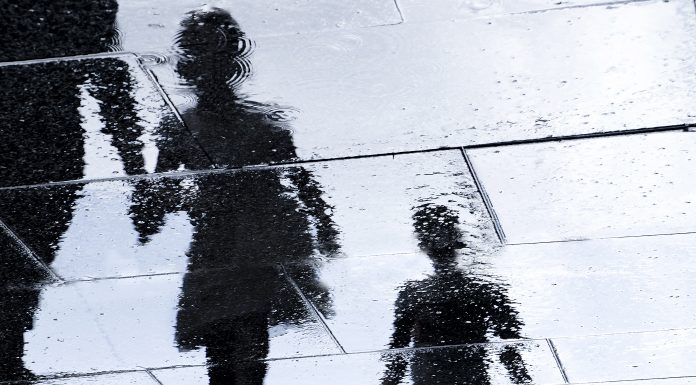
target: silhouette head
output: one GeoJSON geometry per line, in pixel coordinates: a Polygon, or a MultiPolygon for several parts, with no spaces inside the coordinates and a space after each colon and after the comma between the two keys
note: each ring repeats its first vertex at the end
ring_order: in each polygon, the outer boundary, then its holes
{"type": "Polygon", "coordinates": [[[462,233],[457,226],[459,222],[456,212],[442,205],[426,204],[418,207],[413,216],[415,233],[419,241],[419,245],[428,255],[436,265],[444,263],[454,263],[456,259],[456,250],[466,246],[462,241],[462,233]]]}
{"type": "Polygon", "coordinates": [[[246,42],[244,33],[228,11],[213,7],[204,7],[188,13],[181,23],[182,28],[175,39],[179,55],[177,66],[177,72],[190,84],[200,89],[225,87],[244,79],[249,73],[249,64],[245,57],[246,42]]]}

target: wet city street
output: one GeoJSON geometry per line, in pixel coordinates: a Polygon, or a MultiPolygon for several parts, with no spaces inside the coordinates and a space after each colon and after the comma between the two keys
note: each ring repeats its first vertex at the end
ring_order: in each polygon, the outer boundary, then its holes
{"type": "Polygon", "coordinates": [[[0,385],[317,385],[696,384],[696,283],[696,86],[696,8],[693,0],[223,0],[0,0],[0,309],[0,385]]]}

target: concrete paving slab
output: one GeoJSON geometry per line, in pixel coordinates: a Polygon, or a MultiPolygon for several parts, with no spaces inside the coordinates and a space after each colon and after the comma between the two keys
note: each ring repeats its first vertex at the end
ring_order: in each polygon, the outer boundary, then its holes
{"type": "MultiPolygon", "coordinates": [[[[338,385],[349,384],[405,383],[412,384],[511,384],[516,383],[559,384],[564,382],[546,343],[533,341],[525,343],[459,347],[401,352],[390,352],[366,354],[357,354],[273,361],[267,363],[264,384],[301,384],[305,385],[330,383],[338,385]],[[520,360],[513,365],[505,353],[517,353],[520,360]],[[509,363],[507,368],[503,362],[509,363]]],[[[165,385],[201,385],[213,382],[219,373],[204,367],[196,367],[154,371],[155,376],[165,385]]]]}
{"type": "Polygon", "coordinates": [[[553,340],[571,382],[591,382],[629,380],[689,376],[694,376],[694,369],[689,359],[696,349],[693,339],[696,332],[692,329],[646,333],[636,333],[563,339],[553,340]]]}
{"type": "Polygon", "coordinates": [[[691,148],[696,142],[696,134],[689,132],[672,132],[526,145],[472,150],[469,155],[497,214],[509,243],[547,242],[577,239],[647,235],[694,231],[693,204],[694,175],[691,148]]]}
{"type": "Polygon", "coordinates": [[[634,332],[696,327],[696,317],[689,309],[693,308],[696,294],[691,283],[696,236],[692,235],[667,236],[556,243],[535,245],[509,246],[487,259],[489,274],[496,275],[510,286],[508,293],[524,324],[522,332],[527,337],[555,337],[634,332]]]}
{"type": "Polygon", "coordinates": [[[208,268],[283,262],[302,262],[322,257],[345,257],[418,251],[418,240],[414,237],[412,216],[420,205],[443,205],[456,212],[471,253],[499,245],[494,230],[480,196],[459,151],[439,152],[310,164],[304,166],[197,176],[169,179],[165,178],[130,181],[120,180],[37,188],[0,191],[0,217],[47,263],[66,280],[188,271],[191,261],[199,261],[208,268]]]}
{"type": "Polygon", "coordinates": [[[32,184],[75,179],[90,179],[149,173],[157,171],[173,171],[184,168],[208,168],[210,163],[158,91],[155,85],[131,54],[111,57],[38,63],[27,65],[0,66],[0,85],[5,92],[0,97],[0,187],[32,184]]]}
{"type": "Polygon", "coordinates": [[[192,44],[196,41],[216,41],[216,18],[228,19],[231,15],[201,13],[196,20],[204,25],[187,28],[176,55],[152,67],[204,147],[222,164],[287,162],[289,158],[313,159],[370,154],[651,127],[694,122],[691,111],[695,98],[694,60],[696,20],[693,3],[687,0],[622,4],[612,8],[592,7],[446,23],[405,25],[359,30],[260,38],[228,25],[224,33],[228,45],[223,49],[192,44]],[[286,147],[275,132],[284,130],[292,131],[294,154],[240,158],[234,143],[246,141],[272,142],[276,145],[257,145],[258,151],[286,147]],[[229,126],[259,126],[253,136],[248,129],[227,133],[226,140],[216,133],[229,126]],[[224,80],[235,87],[221,91],[213,77],[224,80]],[[200,80],[203,73],[212,78],[206,83],[200,80]]]}
{"type": "MultiPolygon", "coordinates": [[[[16,301],[14,306],[6,311],[33,316],[32,323],[9,322],[3,323],[8,337],[24,339],[24,346],[20,345],[18,366],[23,364],[26,373],[37,375],[75,374],[122,370],[137,370],[144,367],[164,367],[265,358],[279,358],[340,352],[328,334],[279,274],[273,279],[271,270],[260,268],[253,271],[218,271],[122,279],[81,282],[58,286],[47,286],[31,293],[37,297],[34,301],[16,301]]],[[[26,295],[21,292],[9,292],[6,296],[26,295]]],[[[13,368],[12,373],[22,373],[21,366],[13,368]]]]}

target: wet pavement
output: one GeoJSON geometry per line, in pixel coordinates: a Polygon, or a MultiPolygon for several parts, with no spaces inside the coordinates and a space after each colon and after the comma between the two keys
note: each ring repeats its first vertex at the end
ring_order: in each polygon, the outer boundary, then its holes
{"type": "Polygon", "coordinates": [[[501,0],[220,1],[205,5],[197,1],[102,0],[90,2],[43,0],[2,3],[0,62],[0,246],[0,384],[163,384],[604,384],[609,383],[675,385],[696,383],[696,372],[690,360],[696,350],[696,294],[690,279],[696,272],[693,147],[696,97],[696,9],[690,0],[591,1],[501,0]]]}

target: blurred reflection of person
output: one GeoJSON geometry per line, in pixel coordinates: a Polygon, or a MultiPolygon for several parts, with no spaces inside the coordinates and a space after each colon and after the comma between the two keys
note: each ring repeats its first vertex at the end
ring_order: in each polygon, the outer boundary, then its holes
{"type": "MultiPolygon", "coordinates": [[[[163,179],[138,181],[131,213],[143,243],[160,230],[165,213],[183,209],[187,211],[195,228],[194,237],[188,253],[189,263],[183,282],[176,327],[176,343],[184,350],[205,348],[210,384],[262,384],[266,373],[265,359],[269,352],[269,327],[300,323],[309,317],[305,306],[289,288],[280,265],[293,266],[303,286],[309,288],[305,294],[324,312],[330,306],[328,293],[319,283],[315,269],[306,264],[318,255],[331,255],[338,251],[337,232],[330,216],[331,208],[323,199],[321,187],[310,171],[300,167],[286,167],[199,176],[185,189],[186,180],[163,179]]],[[[270,119],[260,104],[250,102],[238,94],[236,87],[249,73],[249,64],[244,47],[246,39],[239,26],[227,11],[216,8],[206,8],[190,12],[182,22],[176,48],[179,53],[177,72],[196,95],[197,105],[182,115],[188,127],[212,158],[223,164],[236,166],[286,161],[296,158],[290,127],[270,119]]],[[[176,153],[176,148],[164,150],[176,153]]]]}
{"type": "MultiPolygon", "coordinates": [[[[99,103],[99,112],[104,124],[103,133],[111,135],[112,144],[117,150],[127,172],[134,175],[143,172],[142,144],[137,139],[142,133],[132,95],[134,85],[127,65],[115,58],[103,58],[98,60],[68,61],[50,61],[27,65],[9,65],[0,67],[0,85],[4,91],[0,106],[0,186],[26,185],[83,178],[85,163],[84,131],[80,111],[81,89],[85,88],[99,103]]],[[[7,3],[0,15],[1,35],[0,62],[57,57],[110,51],[119,48],[113,46],[117,33],[115,22],[118,3],[114,0],[77,1],[59,0],[15,0],[7,3]]],[[[0,200],[0,218],[18,233],[47,264],[52,263],[61,237],[69,226],[80,189],[79,185],[67,185],[59,188],[6,191],[0,200]]],[[[24,367],[24,333],[33,327],[33,315],[39,305],[40,287],[44,280],[16,269],[16,264],[7,262],[8,251],[3,246],[0,273],[5,287],[20,284],[23,288],[1,293],[0,298],[0,381],[32,379],[34,375],[24,367]]]]}
{"type": "MultiPolygon", "coordinates": [[[[455,212],[442,205],[427,204],[418,207],[413,217],[415,231],[420,246],[432,261],[434,272],[424,280],[407,282],[399,294],[395,306],[394,329],[389,348],[424,347],[484,343],[489,342],[489,332],[502,339],[519,339],[522,324],[512,306],[503,286],[486,280],[481,277],[468,276],[457,267],[457,250],[466,247],[462,240],[462,233],[457,226],[459,222],[455,212]]],[[[409,357],[397,354],[386,355],[387,368],[381,384],[388,385],[401,383],[410,364],[410,372],[414,384],[469,384],[484,385],[490,383],[487,353],[488,348],[484,345],[472,345],[454,354],[449,355],[435,351],[414,351],[409,357]]],[[[514,383],[523,384],[531,381],[521,357],[515,346],[509,345],[503,349],[499,356],[514,383]]]]}

